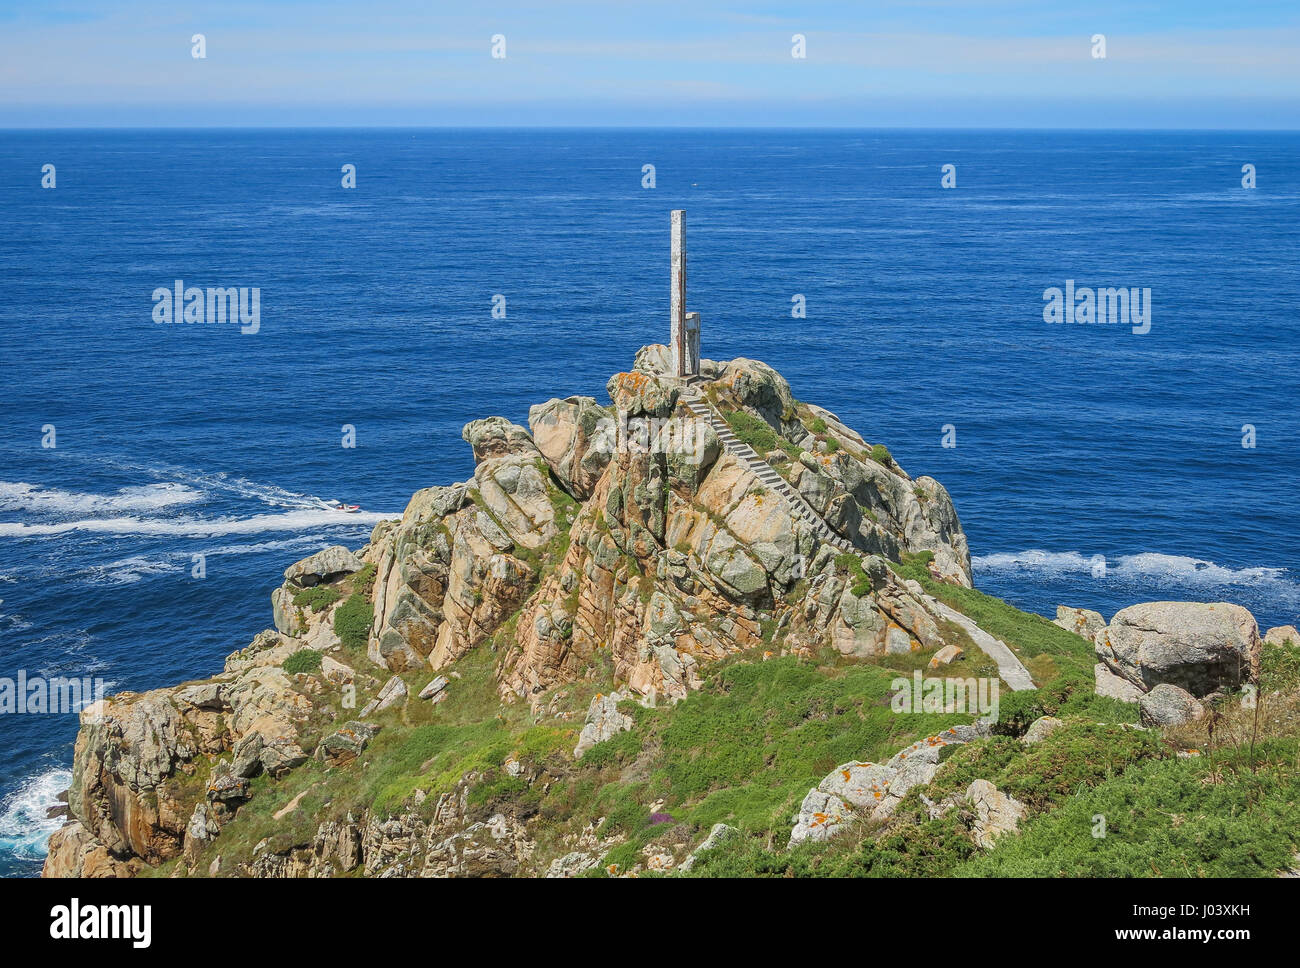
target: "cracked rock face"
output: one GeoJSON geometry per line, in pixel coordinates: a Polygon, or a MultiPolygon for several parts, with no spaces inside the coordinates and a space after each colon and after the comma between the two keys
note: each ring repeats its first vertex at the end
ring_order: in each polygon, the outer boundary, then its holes
{"type": "Polygon", "coordinates": [[[610,739],[619,733],[630,730],[633,726],[633,721],[631,716],[619,712],[618,703],[627,698],[616,691],[607,695],[598,695],[592,700],[574,752],[575,759],[580,759],[585,752],[597,743],[610,739]]]}
{"type": "Polygon", "coordinates": [[[1005,834],[1018,832],[1019,825],[1026,812],[1025,806],[1013,798],[1003,793],[987,780],[975,780],[968,789],[965,797],[974,808],[975,814],[972,829],[972,835],[975,842],[981,848],[990,848],[1005,834]]]}

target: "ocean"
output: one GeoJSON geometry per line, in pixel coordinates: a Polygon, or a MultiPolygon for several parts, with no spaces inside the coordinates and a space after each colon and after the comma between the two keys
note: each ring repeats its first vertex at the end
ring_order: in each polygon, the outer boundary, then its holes
{"type": "MultiPolygon", "coordinates": [[[[1112,612],[1149,599],[1226,600],[1249,606],[1263,629],[1300,618],[1300,430],[1297,426],[1300,133],[761,130],[354,130],[0,131],[0,321],[8,335],[0,363],[0,676],[98,676],[113,690],[143,690],[209,675],[271,621],[269,596],[287,565],[327,544],[362,545],[375,521],[399,514],[416,488],[468,478],[474,465],[459,430],[468,420],[497,413],[524,424],[530,404],[577,393],[598,397],[641,345],[668,338],[668,210],[688,210],[689,309],[701,312],[703,356],[760,358],[784,373],[799,398],[828,407],[915,475],[930,474],[949,488],[969,538],[979,588],[1046,615],[1060,602],[1112,612]],[[184,285],[260,289],[260,327],[155,323],[153,291],[184,285]],[[1150,289],[1150,327],[1045,322],[1045,291],[1074,286],[1150,289]],[[955,165],[956,188],[941,188],[942,166],[955,165]],[[362,506],[353,516],[329,509],[330,499],[362,506]],[[56,188],[41,188],[43,165],[55,165],[56,188]],[[1257,188],[1242,187],[1245,164],[1256,166],[1257,188]],[[356,165],[356,188],[340,185],[347,164],[356,165]]],[[[75,715],[0,715],[0,874],[36,874],[53,821],[45,813],[70,777],[75,715]]]]}

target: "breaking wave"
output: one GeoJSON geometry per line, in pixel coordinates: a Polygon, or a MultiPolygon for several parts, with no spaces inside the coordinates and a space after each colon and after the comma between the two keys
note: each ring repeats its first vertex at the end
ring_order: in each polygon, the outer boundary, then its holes
{"type": "MultiPolygon", "coordinates": [[[[1106,559],[1106,581],[1151,587],[1186,590],[1201,595],[1243,593],[1271,597],[1281,606],[1300,607],[1300,582],[1291,570],[1283,567],[1232,567],[1193,557],[1145,552],[1106,559]]],[[[1090,576],[1097,556],[1085,555],[1075,551],[1059,552],[1032,549],[1013,553],[998,553],[972,557],[972,565],[977,574],[1024,574],[1042,578],[1090,576]]]]}
{"type": "Polygon", "coordinates": [[[0,848],[18,860],[39,861],[46,855],[48,837],[63,823],[62,818],[48,816],[49,809],[60,804],[58,797],[70,786],[72,775],[68,769],[60,767],[24,779],[0,803],[0,848]]]}

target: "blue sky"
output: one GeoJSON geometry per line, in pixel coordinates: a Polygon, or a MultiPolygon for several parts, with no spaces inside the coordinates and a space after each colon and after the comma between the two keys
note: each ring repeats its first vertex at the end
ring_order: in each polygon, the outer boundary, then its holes
{"type": "Polygon", "coordinates": [[[201,2],[88,2],[0,0],[0,125],[30,127],[100,125],[680,125],[1300,128],[1300,0],[1073,2],[1069,0],[917,0],[910,2],[743,3],[669,0],[578,2],[296,2],[288,0],[201,2]],[[206,36],[207,58],[191,58],[192,34],[206,36]],[[1106,35],[1107,59],[1092,58],[1091,36],[1106,35]],[[791,37],[805,35],[807,58],[791,58],[791,37]],[[506,59],[491,57],[492,35],[506,36],[506,59]]]}

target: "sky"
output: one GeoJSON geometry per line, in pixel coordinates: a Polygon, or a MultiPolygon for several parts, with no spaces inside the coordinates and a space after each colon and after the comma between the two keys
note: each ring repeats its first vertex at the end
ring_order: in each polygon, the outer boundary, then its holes
{"type": "Polygon", "coordinates": [[[1300,0],[1097,0],[938,0],[780,3],[661,0],[568,2],[262,0],[85,2],[81,0],[0,0],[0,127],[341,125],[608,126],[837,126],[1294,129],[1300,126],[1300,0]],[[192,57],[193,35],[204,35],[206,57],[192,57]],[[1095,34],[1105,35],[1105,58],[1093,57],[1095,34]],[[795,34],[804,36],[805,58],[792,57],[795,34]],[[493,57],[493,36],[504,36],[504,57],[493,57]]]}

